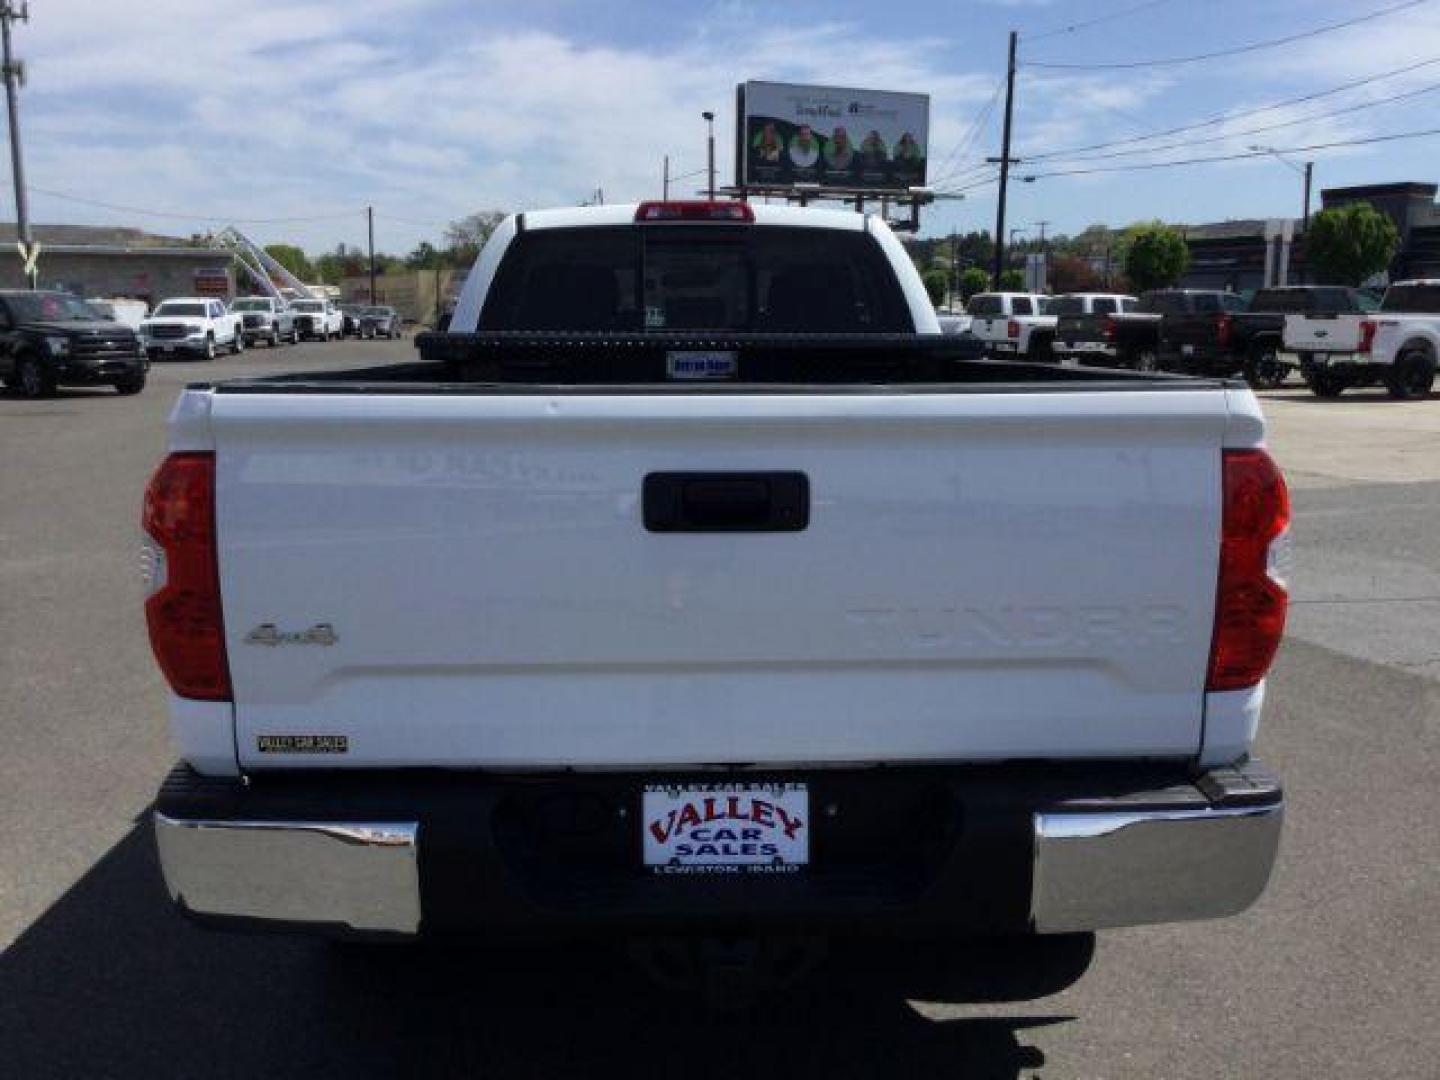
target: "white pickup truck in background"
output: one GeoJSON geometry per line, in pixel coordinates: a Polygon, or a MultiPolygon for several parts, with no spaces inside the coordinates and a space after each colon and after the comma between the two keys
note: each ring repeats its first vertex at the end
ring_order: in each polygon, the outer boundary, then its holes
{"type": "Polygon", "coordinates": [[[966,305],[971,317],[971,332],[990,356],[1005,359],[1048,361],[1052,359],[1051,351],[1057,321],[1055,316],[1048,313],[1049,298],[1040,294],[999,292],[975,294],[966,305]]]}
{"type": "Polygon", "coordinates": [[[178,353],[199,354],[204,360],[215,360],[219,347],[228,347],[232,353],[241,353],[245,347],[241,316],[229,311],[223,301],[202,297],[169,299],[161,303],[139,324],[138,335],[151,360],[178,353]]]}
{"type": "Polygon", "coordinates": [[[1288,502],[1253,394],[1225,381],[976,361],[943,334],[907,252],[874,214],[685,201],[516,214],[497,228],[468,277],[448,332],[419,337],[422,361],[365,371],[256,378],[185,390],[172,414],[168,455],[146,491],[147,618],[181,761],[158,794],[154,818],[164,876],[175,902],[208,924],[402,936],[584,929],[635,934],[1054,933],[1235,914],[1261,895],[1277,851],[1284,802],[1278,781],[1248,756],[1284,620],[1288,502]]]}
{"type": "Polygon", "coordinates": [[[1347,388],[1383,384],[1391,396],[1401,400],[1419,400],[1428,396],[1435,382],[1440,348],[1440,280],[1399,281],[1389,286],[1377,311],[1367,314],[1286,315],[1282,339],[1282,361],[1298,365],[1311,390],[1319,397],[1339,397],[1347,388]]]}

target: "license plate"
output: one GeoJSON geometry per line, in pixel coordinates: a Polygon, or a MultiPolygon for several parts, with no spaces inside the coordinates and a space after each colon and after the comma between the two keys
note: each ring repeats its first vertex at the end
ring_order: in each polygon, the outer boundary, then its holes
{"type": "Polygon", "coordinates": [[[667,376],[673,380],[732,379],[738,374],[738,357],[734,351],[669,351],[667,355],[667,376]]]}
{"type": "Polygon", "coordinates": [[[1193,356],[1194,352],[1194,346],[1191,344],[1182,344],[1180,350],[1182,355],[1188,357],[1193,356]]]}
{"type": "Polygon", "coordinates": [[[162,346],[162,351],[166,353],[174,353],[176,346],[169,344],[162,346]]]}
{"type": "Polygon", "coordinates": [[[810,826],[807,784],[799,782],[745,783],[718,782],[693,784],[648,784],[643,791],[641,821],[644,865],[657,874],[795,873],[808,864],[810,826]]]}

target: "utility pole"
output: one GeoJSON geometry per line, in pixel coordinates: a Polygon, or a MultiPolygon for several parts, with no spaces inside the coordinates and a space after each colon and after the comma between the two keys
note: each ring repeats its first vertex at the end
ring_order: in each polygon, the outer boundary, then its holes
{"type": "Polygon", "coordinates": [[[960,273],[960,264],[956,231],[952,229],[950,238],[951,244],[951,289],[950,306],[953,312],[955,305],[955,300],[961,296],[960,273]]]}
{"type": "Polygon", "coordinates": [[[713,123],[715,115],[712,111],[704,111],[701,116],[706,120],[708,132],[707,137],[708,198],[713,201],[716,195],[715,154],[714,132],[713,123]]]}
{"type": "Polygon", "coordinates": [[[668,202],[670,189],[670,160],[668,154],[664,156],[663,169],[663,200],[668,202]]]}
{"type": "Polygon", "coordinates": [[[1006,100],[1003,127],[995,240],[995,254],[992,287],[998,290],[1005,265],[1005,223],[1009,168],[1011,161],[1011,141],[1018,33],[1012,30],[1009,34],[1006,100]]]}
{"type": "Polygon", "coordinates": [[[372,307],[376,304],[376,264],[374,238],[374,220],[373,207],[367,207],[367,218],[369,265],[369,302],[372,307]]]}
{"type": "Polygon", "coordinates": [[[1304,193],[1303,208],[1302,231],[1308,231],[1310,217],[1313,168],[1314,161],[1307,161],[1304,166],[1304,182],[1305,188],[1304,193]]]}
{"type": "Polygon", "coordinates": [[[19,126],[18,103],[19,84],[24,82],[24,63],[13,59],[11,43],[11,23],[15,21],[28,22],[28,2],[23,2],[18,6],[11,0],[0,0],[0,35],[3,39],[3,74],[6,89],[14,187],[17,219],[17,235],[31,290],[36,287],[37,278],[32,251],[32,241],[19,126]]]}

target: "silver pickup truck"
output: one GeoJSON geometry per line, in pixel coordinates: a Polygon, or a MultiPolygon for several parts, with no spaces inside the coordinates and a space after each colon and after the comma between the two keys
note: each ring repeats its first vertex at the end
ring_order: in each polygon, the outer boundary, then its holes
{"type": "Polygon", "coordinates": [[[499,226],[468,277],[448,333],[419,336],[420,360],[385,368],[240,380],[187,388],[172,414],[169,451],[146,492],[147,617],[182,761],[158,793],[154,820],[165,878],[174,901],[206,924],[401,936],[540,932],[1041,934],[1236,914],[1261,895],[1278,849],[1282,788],[1249,754],[1286,611],[1287,498],[1254,396],[1242,383],[975,359],[967,344],[944,336],[909,256],[879,218],[850,212],[685,201],[522,213],[499,226]]]}

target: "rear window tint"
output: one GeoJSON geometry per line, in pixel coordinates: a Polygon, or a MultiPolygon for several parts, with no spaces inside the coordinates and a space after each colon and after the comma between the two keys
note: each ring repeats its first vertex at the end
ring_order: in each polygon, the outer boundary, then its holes
{"type": "Polygon", "coordinates": [[[531,330],[618,331],[722,329],[791,332],[910,332],[914,328],[905,299],[883,252],[869,234],[805,228],[750,226],[628,225],[532,231],[520,235],[507,250],[479,320],[481,330],[531,330]]]}
{"type": "Polygon", "coordinates": [[[1118,309],[1116,300],[1109,298],[1096,298],[1092,303],[1092,313],[1101,315],[1115,314],[1118,309]]]}
{"type": "Polygon", "coordinates": [[[1218,295],[1201,293],[1193,296],[1193,311],[1198,314],[1218,313],[1222,310],[1221,299],[1218,295]]]}
{"type": "Polygon", "coordinates": [[[1083,297],[1061,296],[1052,299],[1048,306],[1049,313],[1058,316],[1076,316],[1085,314],[1083,297]]]}
{"type": "Polygon", "coordinates": [[[1012,300],[1012,314],[1017,315],[1030,315],[1034,314],[1032,303],[1028,297],[1014,297],[1012,300]]]}
{"type": "Polygon", "coordinates": [[[1440,285],[1432,284],[1423,285],[1403,285],[1391,286],[1386,292],[1379,310],[1386,312],[1409,313],[1440,313],[1440,285]]]}

